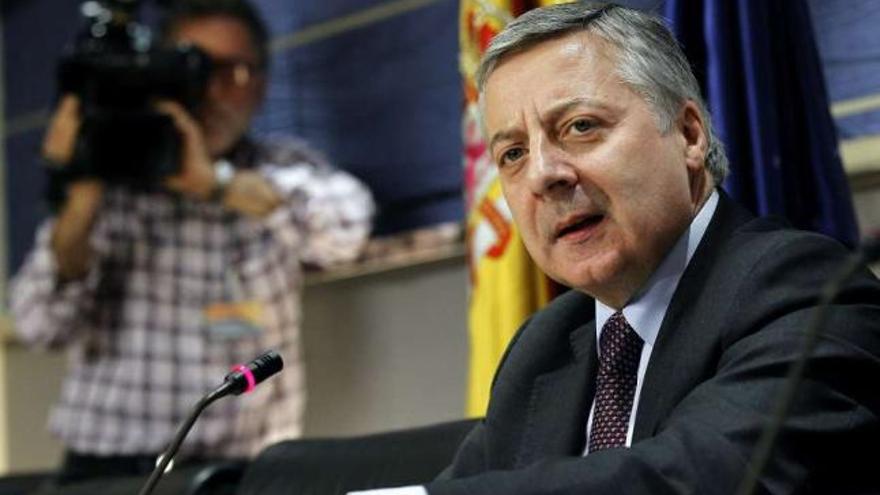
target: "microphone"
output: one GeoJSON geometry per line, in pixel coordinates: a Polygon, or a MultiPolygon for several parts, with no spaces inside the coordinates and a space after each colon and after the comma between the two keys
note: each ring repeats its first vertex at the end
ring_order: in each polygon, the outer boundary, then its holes
{"type": "Polygon", "coordinates": [[[280,355],[274,350],[269,350],[247,364],[240,364],[232,367],[232,371],[226,375],[222,384],[201,398],[184,422],[177,431],[174,438],[167,449],[159,458],[159,462],[138,495],[149,495],[155,487],[198,417],[205,408],[215,401],[228,395],[239,395],[250,392],[260,383],[282,370],[283,366],[283,361],[280,355]]]}
{"type": "Polygon", "coordinates": [[[215,392],[219,392],[224,396],[229,394],[238,395],[252,391],[256,386],[267,378],[279,372],[283,367],[283,361],[280,355],[274,350],[269,350],[246,365],[237,365],[233,367],[231,372],[225,377],[224,382],[215,392]]]}
{"type": "Polygon", "coordinates": [[[830,307],[846,282],[866,265],[877,261],[880,257],[880,236],[875,236],[864,240],[858,249],[847,257],[836,272],[823,286],[819,300],[804,334],[804,341],[797,357],[790,368],[775,408],[759,439],[749,463],[748,468],[737,490],[737,495],[753,495],[757,489],[761,475],[768,465],[777,440],[785,419],[788,415],[804,377],[808,362],[818,342],[821,331],[828,321],[830,307]]]}

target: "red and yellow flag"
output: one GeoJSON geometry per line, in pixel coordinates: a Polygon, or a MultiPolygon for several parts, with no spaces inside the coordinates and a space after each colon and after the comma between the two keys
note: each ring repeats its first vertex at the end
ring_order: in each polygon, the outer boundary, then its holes
{"type": "Polygon", "coordinates": [[[512,336],[526,317],[547,303],[551,299],[552,283],[532,262],[511,219],[511,214],[503,198],[495,167],[488,154],[481,128],[477,102],[478,96],[474,77],[481,57],[490,40],[514,17],[535,6],[562,2],[555,0],[461,0],[460,21],[460,63],[466,100],[463,120],[465,181],[467,220],[467,242],[471,280],[469,308],[470,359],[467,414],[473,416],[483,415],[487,407],[491,383],[497,365],[512,336]]]}

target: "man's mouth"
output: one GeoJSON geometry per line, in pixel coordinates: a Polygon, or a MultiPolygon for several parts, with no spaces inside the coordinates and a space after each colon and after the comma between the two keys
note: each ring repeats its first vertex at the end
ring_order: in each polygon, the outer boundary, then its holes
{"type": "Polygon", "coordinates": [[[565,221],[556,227],[556,239],[567,239],[576,240],[588,236],[603,219],[605,215],[597,214],[591,215],[579,215],[565,221]]]}

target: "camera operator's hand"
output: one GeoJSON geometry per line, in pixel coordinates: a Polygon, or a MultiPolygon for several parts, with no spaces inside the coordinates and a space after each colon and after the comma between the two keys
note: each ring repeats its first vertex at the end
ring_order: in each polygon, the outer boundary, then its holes
{"type": "MultiPolygon", "coordinates": [[[[159,111],[171,117],[182,137],[183,143],[181,173],[166,180],[166,187],[172,190],[199,200],[206,200],[213,196],[218,186],[212,160],[208,153],[201,127],[181,105],[171,101],[162,101],[156,106],[159,111]]],[[[282,203],[282,198],[272,185],[261,175],[252,171],[237,171],[223,192],[222,201],[226,207],[247,215],[259,217],[266,216],[282,203]]]]}
{"type": "Polygon", "coordinates": [[[93,255],[93,250],[89,242],[89,236],[103,198],[103,184],[100,180],[89,179],[72,182],[67,188],[67,199],[61,209],[54,224],[50,243],[58,269],[58,276],[61,281],[75,280],[84,277],[90,269],[93,255]]]}
{"type": "Polygon", "coordinates": [[[269,182],[259,173],[252,171],[238,171],[227,187],[222,199],[225,206],[229,208],[251,216],[264,217],[276,209],[282,202],[281,196],[269,182]]]}
{"type": "Polygon", "coordinates": [[[198,200],[208,200],[215,187],[216,183],[211,157],[208,152],[201,129],[198,124],[186,110],[178,103],[168,100],[157,103],[156,107],[159,112],[171,117],[182,139],[181,162],[181,172],[165,180],[165,186],[170,190],[198,200]]]}
{"type": "Polygon", "coordinates": [[[75,149],[76,139],[81,122],[80,115],[80,101],[75,95],[67,94],[62,97],[56,110],[50,119],[42,145],[42,154],[43,158],[59,166],[67,165],[72,158],[75,149]]]}
{"type": "MultiPolygon", "coordinates": [[[[103,198],[103,183],[94,179],[82,179],[71,182],[67,187],[67,197],[59,212],[53,227],[50,244],[58,269],[58,276],[63,281],[78,279],[84,276],[89,270],[93,253],[88,241],[92,227],[103,198]]],[[[50,120],[42,146],[42,156],[56,166],[67,166],[72,159],[81,122],[79,99],[73,95],[64,95],[50,120]]]]}

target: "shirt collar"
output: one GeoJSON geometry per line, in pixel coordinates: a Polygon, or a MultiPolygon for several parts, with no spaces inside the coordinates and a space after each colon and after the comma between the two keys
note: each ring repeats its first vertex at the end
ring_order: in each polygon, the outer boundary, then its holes
{"type": "MultiPolygon", "coordinates": [[[[717,207],[719,194],[715,189],[688,227],[643,287],[622,311],[629,324],[647,345],[653,346],[666,312],[682,275],[705,233],[717,207]]],[[[596,329],[597,341],[601,334],[601,330],[607,320],[617,311],[595,299],[596,329]]]]}

